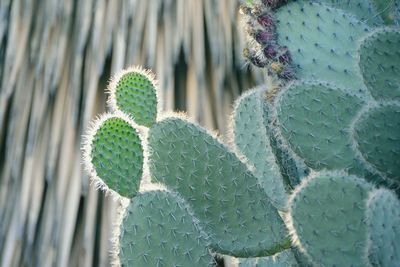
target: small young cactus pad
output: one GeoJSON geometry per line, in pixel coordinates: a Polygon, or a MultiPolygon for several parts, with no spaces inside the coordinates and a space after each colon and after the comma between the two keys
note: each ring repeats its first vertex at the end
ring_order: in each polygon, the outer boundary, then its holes
{"type": "Polygon", "coordinates": [[[302,183],[294,192],[289,202],[289,206],[290,210],[288,220],[288,224],[294,241],[305,254],[315,263],[325,266],[366,266],[367,262],[365,253],[367,246],[367,228],[365,223],[366,201],[370,190],[372,190],[372,186],[363,179],[341,173],[321,173],[316,176],[310,178],[302,183]]]}
{"type": "Polygon", "coordinates": [[[87,137],[87,142],[84,148],[85,162],[90,174],[100,188],[108,188],[124,197],[131,198],[135,196],[138,190],[142,175],[143,161],[144,160],[142,142],[141,138],[137,129],[137,125],[128,117],[123,114],[107,114],[97,120],[93,125],[92,129],[87,137]]]}
{"type": "Polygon", "coordinates": [[[124,215],[123,221],[120,227],[119,247],[119,259],[122,266],[196,266],[200,267],[209,266],[213,266],[213,259],[208,250],[208,243],[206,235],[202,231],[186,203],[176,195],[172,193],[157,190],[140,193],[132,200],[124,215]]]}
{"type": "Polygon", "coordinates": [[[211,247],[218,252],[240,257],[251,257],[271,255],[290,245],[285,227],[276,209],[271,203],[258,181],[241,161],[221,143],[210,135],[202,128],[181,118],[171,117],[158,122],[150,129],[149,138],[149,161],[152,178],[155,182],[159,182],[176,191],[185,198],[192,207],[195,215],[200,221],[206,232],[210,235],[211,247]]]}
{"type": "Polygon", "coordinates": [[[153,75],[150,71],[142,69],[138,67],[134,67],[123,71],[115,76],[112,80],[109,86],[109,101],[111,108],[115,111],[121,111],[130,116],[140,125],[149,127],[156,121],[157,113],[157,83],[153,75]]]}
{"type": "Polygon", "coordinates": [[[400,201],[394,193],[386,189],[378,189],[371,192],[367,204],[368,209],[367,214],[368,236],[369,240],[368,245],[368,256],[373,266],[389,267],[394,266],[400,266],[400,201]]]}

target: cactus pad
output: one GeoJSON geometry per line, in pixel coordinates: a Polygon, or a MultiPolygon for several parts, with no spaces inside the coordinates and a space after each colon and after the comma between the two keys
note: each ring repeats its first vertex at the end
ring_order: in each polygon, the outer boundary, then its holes
{"type": "Polygon", "coordinates": [[[400,1],[398,0],[372,0],[376,7],[377,12],[386,24],[390,25],[392,24],[399,25],[400,21],[400,1]]]}
{"type": "Polygon", "coordinates": [[[393,266],[400,266],[400,202],[394,193],[385,189],[379,189],[373,191],[370,195],[370,197],[367,203],[368,210],[367,211],[367,222],[369,230],[368,255],[371,262],[374,266],[390,267],[393,266]]]}
{"type": "Polygon", "coordinates": [[[400,103],[394,104],[381,104],[370,108],[360,116],[355,124],[355,131],[354,136],[358,150],[360,151],[364,159],[379,171],[389,178],[394,180],[400,183],[400,103]]]}
{"type": "Polygon", "coordinates": [[[127,117],[115,115],[106,115],[100,119],[94,125],[85,147],[85,162],[92,177],[97,177],[96,181],[100,187],[108,188],[122,196],[129,198],[134,197],[138,190],[142,174],[143,162],[143,153],[142,142],[138,132],[133,122],[127,117]]]}
{"type": "Polygon", "coordinates": [[[125,213],[120,229],[119,243],[119,259],[122,266],[213,266],[213,258],[209,253],[207,248],[208,242],[206,236],[201,231],[195,219],[191,214],[189,207],[177,195],[164,191],[148,191],[137,195],[131,202],[125,213]]]}
{"type": "Polygon", "coordinates": [[[109,102],[112,109],[121,111],[131,116],[138,124],[149,127],[156,121],[157,113],[157,95],[156,82],[153,74],[149,71],[136,67],[134,67],[123,71],[115,76],[110,84],[109,89],[110,95],[109,102]]]}
{"type": "Polygon", "coordinates": [[[233,121],[234,140],[237,147],[255,166],[255,175],[259,180],[265,191],[278,209],[283,210],[286,206],[286,201],[287,197],[284,186],[282,177],[279,171],[279,167],[276,163],[275,157],[272,151],[269,140],[269,136],[264,126],[263,109],[263,96],[264,90],[257,89],[250,91],[237,100],[234,110],[233,121]]]}
{"type": "Polygon", "coordinates": [[[239,259],[239,267],[298,267],[299,265],[296,260],[291,250],[286,250],[284,251],[268,257],[254,258],[239,259]]]}
{"type": "Polygon", "coordinates": [[[344,89],[336,88],[331,85],[312,82],[300,82],[292,84],[278,96],[276,104],[277,114],[282,135],[296,154],[303,158],[307,165],[316,170],[327,169],[338,169],[353,168],[355,153],[354,155],[351,145],[349,130],[350,123],[362,107],[364,101],[359,97],[351,93],[344,89]]]}
{"type": "Polygon", "coordinates": [[[378,26],[383,24],[383,19],[379,16],[377,16],[378,12],[374,4],[369,0],[352,0],[348,1],[338,0],[322,0],[323,3],[348,12],[356,16],[360,21],[364,21],[370,26],[378,26]]]}
{"type": "Polygon", "coordinates": [[[366,209],[365,203],[372,186],[363,179],[341,173],[320,173],[319,175],[304,181],[294,192],[289,202],[290,209],[288,221],[288,226],[293,235],[293,239],[304,253],[315,263],[321,266],[366,266],[365,252],[367,245],[367,232],[366,225],[364,221],[366,209]]]}
{"type": "Polygon", "coordinates": [[[163,120],[154,125],[150,130],[149,137],[149,158],[150,170],[153,181],[164,183],[168,187],[179,192],[186,199],[193,209],[195,215],[201,222],[205,230],[211,236],[211,246],[215,251],[239,257],[251,257],[271,255],[285,247],[290,246],[290,242],[286,236],[286,229],[277,211],[273,206],[256,178],[240,160],[221,143],[215,139],[199,126],[188,122],[180,118],[171,117],[163,120]]]}
{"type": "Polygon", "coordinates": [[[297,1],[288,4],[278,9],[276,14],[277,24],[278,43],[283,46],[287,46],[293,58],[293,64],[296,69],[296,75],[301,79],[315,79],[330,82],[334,82],[341,87],[351,88],[355,90],[365,90],[356,61],[357,41],[367,33],[369,29],[367,25],[352,15],[320,3],[308,1],[297,1]]]}
{"type": "Polygon", "coordinates": [[[288,146],[286,142],[280,133],[279,128],[276,121],[274,111],[274,106],[267,100],[265,100],[263,105],[264,109],[264,125],[267,130],[266,130],[269,135],[271,147],[275,156],[280,169],[280,171],[285,181],[290,184],[292,188],[298,185],[303,178],[308,176],[309,172],[309,168],[305,165],[303,160],[296,155],[288,146]]]}
{"type": "Polygon", "coordinates": [[[388,100],[395,99],[400,100],[400,33],[399,29],[391,28],[385,28],[377,30],[364,39],[359,50],[360,58],[360,67],[367,87],[370,91],[374,98],[388,100]]]}

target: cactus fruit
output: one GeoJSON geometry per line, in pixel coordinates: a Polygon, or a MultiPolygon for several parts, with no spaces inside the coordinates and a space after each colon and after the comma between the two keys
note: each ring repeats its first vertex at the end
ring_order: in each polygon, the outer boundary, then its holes
{"type": "Polygon", "coordinates": [[[131,198],[135,196],[138,190],[142,174],[144,156],[143,155],[142,138],[137,130],[139,127],[127,116],[122,113],[106,114],[95,121],[86,139],[84,150],[85,163],[90,174],[97,186],[104,189],[110,189],[115,192],[124,197],[131,198]]]}
{"type": "Polygon", "coordinates": [[[257,180],[243,163],[226,147],[199,126],[177,117],[170,117],[160,121],[151,128],[149,134],[149,163],[153,181],[164,184],[169,188],[178,192],[192,207],[195,215],[200,221],[202,226],[210,236],[211,248],[218,252],[241,257],[251,257],[271,255],[289,245],[284,224],[277,211],[273,206],[257,180]]]}
{"type": "Polygon", "coordinates": [[[400,184],[400,103],[396,102],[394,103],[385,103],[377,104],[374,106],[368,106],[365,111],[361,113],[354,126],[354,133],[355,145],[360,152],[367,165],[370,165],[381,173],[381,176],[391,179],[400,184]]]}
{"type": "Polygon", "coordinates": [[[378,189],[370,193],[367,203],[368,210],[367,211],[366,219],[368,230],[368,257],[373,266],[380,266],[385,267],[396,266],[400,266],[400,245],[398,241],[400,238],[400,202],[396,195],[386,189],[378,189]]]}
{"type": "Polygon", "coordinates": [[[190,208],[180,197],[170,192],[157,190],[140,193],[132,199],[125,213],[120,229],[120,236],[119,240],[120,244],[119,258],[122,266],[213,266],[213,259],[208,250],[208,242],[207,237],[192,215],[190,208]]]}
{"type": "Polygon", "coordinates": [[[111,80],[108,91],[109,91],[109,104],[113,111],[121,111],[133,118],[137,124],[149,127],[156,121],[157,113],[157,83],[153,75],[150,71],[137,67],[129,68],[119,73],[111,80]]]}
{"type": "Polygon", "coordinates": [[[266,91],[261,88],[249,91],[241,96],[236,102],[232,119],[233,126],[232,126],[234,138],[234,145],[250,162],[254,164],[255,169],[254,174],[259,180],[266,193],[278,209],[283,210],[286,206],[287,196],[283,179],[280,173],[278,164],[276,162],[269,139],[269,135],[266,131],[267,129],[264,125],[263,98],[262,96],[266,91]]]}
{"type": "Polygon", "coordinates": [[[374,98],[378,100],[400,100],[400,52],[398,48],[400,43],[400,30],[395,28],[381,28],[374,31],[363,40],[359,49],[360,60],[359,65],[364,78],[365,83],[374,98]]]}
{"type": "Polygon", "coordinates": [[[290,209],[288,214],[287,223],[292,235],[293,240],[298,246],[314,263],[323,266],[366,266],[365,252],[367,245],[367,228],[364,222],[366,210],[365,203],[369,193],[373,187],[364,180],[353,176],[349,176],[343,173],[321,173],[303,181],[301,185],[296,188],[290,199],[288,204],[290,209]]]}

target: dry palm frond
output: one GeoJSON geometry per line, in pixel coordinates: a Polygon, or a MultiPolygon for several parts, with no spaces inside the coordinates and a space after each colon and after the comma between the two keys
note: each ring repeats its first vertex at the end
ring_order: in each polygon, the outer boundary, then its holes
{"type": "Polygon", "coordinates": [[[111,232],[118,204],[109,198],[105,198],[88,184],[89,179],[83,174],[81,164],[81,137],[91,119],[105,109],[104,89],[111,74],[135,63],[151,69],[157,74],[162,91],[163,107],[166,110],[181,109],[204,125],[225,132],[225,122],[234,98],[243,90],[262,78],[260,73],[251,72],[246,68],[241,56],[243,37],[237,26],[237,0],[120,0],[87,0],[83,1],[63,0],[0,0],[0,211],[0,266],[108,266],[111,232]]]}

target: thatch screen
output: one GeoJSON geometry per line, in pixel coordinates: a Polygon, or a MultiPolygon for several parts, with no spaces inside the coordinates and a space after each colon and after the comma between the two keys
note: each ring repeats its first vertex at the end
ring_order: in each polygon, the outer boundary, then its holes
{"type": "Polygon", "coordinates": [[[109,0],[0,0],[0,266],[109,266],[110,235],[116,210],[116,202],[95,190],[82,170],[81,161],[81,137],[90,120],[105,109],[105,90],[110,75],[123,68],[137,63],[156,72],[162,90],[163,106],[164,110],[184,110],[204,126],[226,133],[226,123],[233,101],[242,91],[255,84],[262,77],[246,67],[241,54],[243,41],[242,31],[238,30],[237,0],[123,0],[119,1],[109,0]]]}

